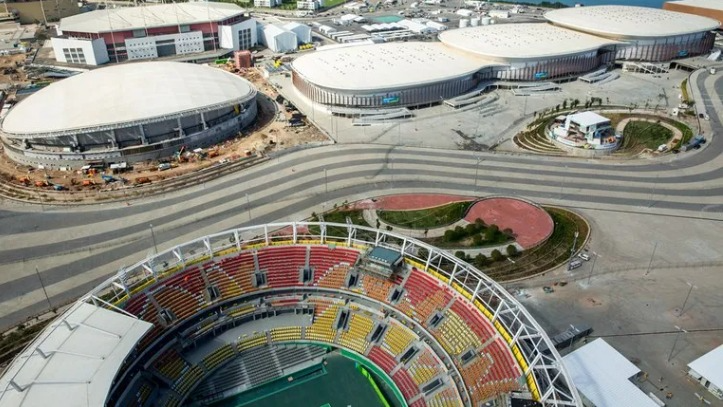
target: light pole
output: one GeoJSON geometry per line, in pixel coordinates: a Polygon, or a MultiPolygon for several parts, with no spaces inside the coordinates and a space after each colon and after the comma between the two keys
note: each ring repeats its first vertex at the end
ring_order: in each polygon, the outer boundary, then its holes
{"type": "Polygon", "coordinates": [[[153,226],[152,224],[149,224],[150,229],[152,237],[154,248],[154,254],[157,254],[158,252],[156,239],[154,231],[153,226]]]}
{"type": "Polygon", "coordinates": [[[52,306],[43,281],[39,273],[38,267],[36,265],[35,270],[35,271],[39,281],[49,307],[49,310],[52,310],[52,306]]]}
{"type": "Polygon", "coordinates": [[[653,252],[652,252],[648,267],[646,271],[645,275],[646,277],[649,273],[651,269],[652,263],[657,249],[658,243],[656,240],[654,247],[653,252]]]}
{"type": "Polygon", "coordinates": [[[678,332],[677,333],[667,361],[670,362],[671,359],[680,336],[683,332],[687,333],[687,331],[678,326],[675,326],[675,328],[678,332]]]}
{"type": "Polygon", "coordinates": [[[576,249],[577,239],[579,235],[579,231],[575,231],[574,236],[573,245],[571,249],[571,251],[570,258],[569,258],[567,270],[570,271],[570,266],[573,260],[575,251],[576,249]]]}
{"type": "Polygon", "coordinates": [[[683,304],[681,308],[678,317],[682,316],[684,312],[689,298],[693,289],[698,287],[689,282],[685,282],[689,287],[689,289],[686,296],[683,304]]]}
{"type": "Polygon", "coordinates": [[[587,284],[590,285],[591,277],[593,273],[598,255],[596,252],[593,252],[594,257],[593,260],[592,266],[589,274],[587,284]]]}

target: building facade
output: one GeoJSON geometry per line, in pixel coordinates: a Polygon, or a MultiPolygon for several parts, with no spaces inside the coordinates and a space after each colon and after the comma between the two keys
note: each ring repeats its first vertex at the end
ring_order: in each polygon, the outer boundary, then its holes
{"type": "Polygon", "coordinates": [[[184,3],[180,4],[167,4],[108,10],[99,10],[61,20],[58,36],[51,39],[57,61],[73,64],[98,65],[108,62],[150,59],[169,56],[248,49],[258,44],[256,21],[246,16],[244,10],[234,5],[221,3],[184,3]]]}

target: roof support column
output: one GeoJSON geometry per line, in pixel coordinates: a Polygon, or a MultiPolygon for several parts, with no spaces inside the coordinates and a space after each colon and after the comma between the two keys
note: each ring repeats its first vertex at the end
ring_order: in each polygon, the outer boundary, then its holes
{"type": "Polygon", "coordinates": [[[201,121],[203,126],[203,130],[207,130],[208,128],[208,126],[205,117],[204,112],[202,112],[200,113],[201,121]]]}
{"type": "Polygon", "coordinates": [[[148,143],[147,139],[146,138],[145,132],[142,124],[139,124],[138,126],[140,133],[142,144],[147,145],[148,143]]]}

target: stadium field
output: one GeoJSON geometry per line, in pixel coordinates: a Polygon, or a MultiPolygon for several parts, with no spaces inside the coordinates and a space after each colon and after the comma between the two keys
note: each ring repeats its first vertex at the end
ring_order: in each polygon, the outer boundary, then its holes
{"type": "Polygon", "coordinates": [[[356,366],[356,362],[336,353],[330,353],[325,360],[325,364],[305,369],[293,375],[293,381],[283,378],[254,389],[229,398],[214,404],[214,407],[355,407],[402,407],[394,397],[392,391],[380,378],[374,378],[379,390],[384,396],[386,403],[382,401],[371,383],[356,366]]]}

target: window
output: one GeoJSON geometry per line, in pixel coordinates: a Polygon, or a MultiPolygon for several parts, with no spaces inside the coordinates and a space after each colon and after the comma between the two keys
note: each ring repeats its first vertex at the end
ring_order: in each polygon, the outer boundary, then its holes
{"type": "Polygon", "coordinates": [[[146,30],[144,29],[135,29],[137,30],[133,30],[133,37],[135,38],[139,38],[146,37],[146,30]]]}
{"type": "Polygon", "coordinates": [[[63,48],[62,51],[67,63],[80,64],[86,64],[86,59],[82,48],[63,48]]]}
{"type": "Polygon", "coordinates": [[[190,32],[190,25],[181,25],[180,28],[180,32],[183,33],[190,32]]]}
{"type": "Polygon", "coordinates": [[[240,50],[249,49],[253,46],[252,41],[251,33],[251,29],[241,29],[243,30],[239,30],[238,34],[239,42],[239,48],[240,50]]]}

